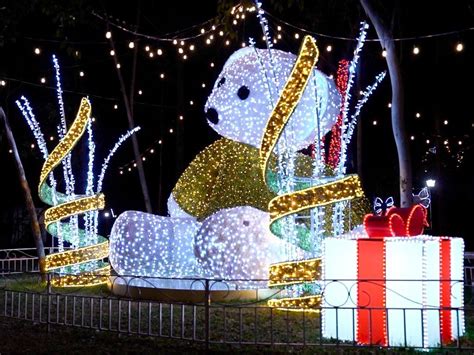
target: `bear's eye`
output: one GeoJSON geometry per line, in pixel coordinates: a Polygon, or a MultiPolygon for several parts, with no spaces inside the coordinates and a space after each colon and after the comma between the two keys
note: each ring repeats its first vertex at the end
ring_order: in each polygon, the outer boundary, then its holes
{"type": "Polygon", "coordinates": [[[222,77],[219,81],[217,85],[218,88],[222,86],[225,82],[226,81],[225,77],[222,77]]]}
{"type": "Polygon", "coordinates": [[[239,88],[237,93],[238,97],[242,100],[244,100],[249,96],[250,90],[244,85],[239,88]]]}

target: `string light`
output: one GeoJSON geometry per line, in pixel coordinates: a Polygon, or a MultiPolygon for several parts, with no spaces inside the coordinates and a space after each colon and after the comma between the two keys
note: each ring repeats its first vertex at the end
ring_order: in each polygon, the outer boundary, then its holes
{"type": "Polygon", "coordinates": [[[4,80],[0,80],[0,86],[6,86],[6,81],[4,80]]]}
{"type": "Polygon", "coordinates": [[[163,79],[165,78],[165,74],[164,73],[160,73],[160,78],[163,79]]]}
{"type": "Polygon", "coordinates": [[[194,51],[195,47],[192,43],[189,47],[189,50],[194,51]]]}
{"type": "Polygon", "coordinates": [[[153,52],[149,52],[149,57],[152,58],[154,57],[154,53],[153,52]]]}
{"type": "Polygon", "coordinates": [[[46,84],[46,78],[44,77],[43,76],[40,80],[40,82],[44,84],[45,82],[46,84]]]}
{"type": "Polygon", "coordinates": [[[413,54],[417,55],[421,52],[420,51],[419,47],[415,46],[413,48],[413,54]]]}
{"type": "Polygon", "coordinates": [[[158,49],[157,51],[157,55],[161,56],[163,53],[162,49],[158,49]]]}
{"type": "Polygon", "coordinates": [[[180,47],[179,49],[178,47],[178,51],[181,55],[184,51],[183,52],[183,48],[180,47]]]}
{"type": "Polygon", "coordinates": [[[110,39],[112,36],[111,32],[109,31],[107,31],[105,37],[108,39],[110,39]]]}
{"type": "Polygon", "coordinates": [[[150,46],[146,45],[145,47],[145,51],[148,52],[150,51],[150,46]]]}
{"type": "Polygon", "coordinates": [[[142,95],[143,93],[142,89],[141,91],[140,89],[138,92],[139,95],[142,95]]]}
{"type": "Polygon", "coordinates": [[[464,47],[462,43],[457,43],[456,47],[456,51],[459,52],[463,51],[464,47]]]}
{"type": "Polygon", "coordinates": [[[114,109],[117,110],[118,109],[118,105],[116,104],[114,104],[114,109]]]}
{"type": "Polygon", "coordinates": [[[173,128],[170,128],[169,130],[169,134],[170,132],[171,134],[174,132],[173,128]]]}
{"type": "Polygon", "coordinates": [[[115,51],[114,50],[110,50],[110,52],[109,52],[111,56],[114,56],[115,55],[115,51]]]}
{"type": "Polygon", "coordinates": [[[387,55],[387,51],[384,49],[382,52],[382,57],[384,57],[384,59],[387,55]]]}
{"type": "Polygon", "coordinates": [[[329,52],[333,51],[332,50],[332,46],[330,45],[329,45],[326,47],[326,51],[329,52]]]}
{"type": "Polygon", "coordinates": [[[421,115],[418,111],[415,115],[416,118],[420,118],[421,116],[421,115]]]}
{"type": "Polygon", "coordinates": [[[443,123],[444,125],[448,125],[448,120],[444,120],[443,123]]]}
{"type": "Polygon", "coordinates": [[[132,40],[131,43],[130,41],[128,46],[131,50],[132,49],[135,47],[135,44],[132,40]]]}
{"type": "Polygon", "coordinates": [[[376,124],[377,126],[377,121],[375,119],[373,122],[374,127],[376,124]]]}
{"type": "Polygon", "coordinates": [[[84,77],[84,75],[85,75],[83,71],[80,71],[79,74],[80,77],[84,77]]]}
{"type": "Polygon", "coordinates": [[[120,69],[121,67],[120,63],[117,63],[116,66],[117,69],[120,69]]]}
{"type": "Polygon", "coordinates": [[[186,60],[187,59],[187,55],[183,55],[183,60],[186,60]]]}
{"type": "Polygon", "coordinates": [[[38,55],[42,52],[41,51],[40,48],[35,48],[34,51],[35,54],[38,55]]]}
{"type": "Polygon", "coordinates": [[[416,138],[412,135],[410,138],[412,141],[416,138]]]}
{"type": "Polygon", "coordinates": [[[295,39],[299,39],[300,35],[297,33],[295,33],[294,36],[295,39]]]}
{"type": "Polygon", "coordinates": [[[194,103],[191,99],[189,103],[191,106],[194,105],[194,103]]]}

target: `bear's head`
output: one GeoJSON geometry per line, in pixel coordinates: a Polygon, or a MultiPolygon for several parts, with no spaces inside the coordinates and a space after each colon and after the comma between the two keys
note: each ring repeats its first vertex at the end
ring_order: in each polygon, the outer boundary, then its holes
{"type": "MultiPolygon", "coordinates": [[[[205,115],[210,126],[218,133],[227,138],[259,148],[269,116],[292,69],[297,57],[293,54],[274,49],[259,49],[252,47],[247,47],[237,51],[229,57],[217,79],[205,107],[205,115]]],[[[332,80],[315,68],[302,97],[285,129],[287,143],[295,150],[303,148],[314,142],[317,130],[317,122],[319,117],[321,135],[329,131],[335,122],[340,109],[340,98],[332,80]]]]}

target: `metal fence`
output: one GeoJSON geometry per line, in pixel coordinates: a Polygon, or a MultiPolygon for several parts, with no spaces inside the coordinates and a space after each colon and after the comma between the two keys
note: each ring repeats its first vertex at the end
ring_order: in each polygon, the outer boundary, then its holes
{"type": "MultiPolygon", "coordinates": [[[[332,338],[324,337],[322,312],[329,310],[335,313],[335,318],[344,311],[354,314],[361,308],[347,307],[317,307],[299,312],[295,312],[268,307],[264,299],[228,302],[215,301],[211,296],[213,284],[225,284],[229,291],[232,287],[222,280],[217,281],[204,279],[194,280],[191,284],[198,282],[201,286],[196,292],[201,292],[204,296],[201,301],[193,302],[159,301],[130,297],[130,292],[124,292],[122,297],[113,296],[106,290],[97,288],[92,291],[88,288],[78,289],[55,289],[51,287],[49,274],[45,283],[37,272],[19,272],[30,269],[37,270],[37,264],[30,262],[35,257],[27,253],[13,250],[6,255],[17,262],[12,264],[1,264],[3,273],[0,277],[0,316],[19,319],[45,325],[48,331],[57,326],[77,327],[126,334],[144,335],[152,337],[177,339],[199,343],[207,349],[222,346],[259,346],[281,348],[317,347],[336,348],[360,347],[354,331],[352,339],[344,340],[337,334],[332,338]]],[[[392,312],[402,312],[404,320],[401,324],[404,339],[396,343],[388,343],[383,347],[392,348],[403,348],[410,347],[410,342],[407,338],[411,330],[405,314],[417,312],[422,320],[428,312],[437,312],[439,321],[442,316],[442,312],[451,311],[455,320],[465,319],[468,327],[474,323],[474,309],[472,277],[474,267],[466,263],[465,307],[460,308],[434,309],[418,308],[383,309],[388,315],[392,312]]],[[[446,350],[473,349],[469,336],[460,337],[448,346],[441,344],[433,348],[445,348],[446,350]]],[[[138,277],[120,278],[126,286],[135,287],[142,278],[138,277]]],[[[369,330],[369,342],[365,346],[381,348],[369,330]]],[[[370,315],[382,309],[363,307],[370,315]]],[[[351,328],[356,330],[356,317],[352,316],[351,328]]],[[[145,284],[150,283],[143,278],[145,284]]],[[[389,322],[389,317],[384,321],[389,322]]]]}
{"type": "MultiPolygon", "coordinates": [[[[166,302],[118,297],[96,290],[96,294],[87,294],[88,289],[67,290],[52,289],[47,282],[42,282],[38,273],[12,275],[0,278],[0,316],[14,318],[46,325],[49,332],[53,326],[77,327],[118,333],[185,340],[200,343],[206,348],[213,348],[222,345],[230,346],[301,347],[360,347],[354,331],[352,338],[343,340],[337,335],[329,339],[323,336],[323,319],[321,312],[328,310],[335,312],[336,320],[342,312],[351,312],[355,314],[361,308],[341,307],[317,307],[299,312],[295,312],[268,307],[264,301],[217,302],[211,301],[211,280],[203,280],[205,297],[203,302],[190,303],[182,302],[166,302]]],[[[388,343],[383,347],[392,348],[404,348],[412,346],[407,338],[410,334],[410,326],[405,318],[405,314],[418,312],[421,320],[427,312],[438,312],[438,318],[442,317],[441,313],[447,310],[453,312],[453,319],[458,319],[458,324],[463,316],[469,324],[474,318],[471,296],[472,288],[466,287],[466,307],[441,309],[411,308],[384,309],[388,316],[392,312],[402,312],[405,319],[402,324],[404,339],[395,343],[388,343]]],[[[424,348],[472,349],[468,338],[459,338],[451,344],[424,348]]],[[[381,347],[369,333],[369,343],[364,346],[381,347]]],[[[364,312],[375,313],[382,309],[365,307],[364,312]]],[[[354,315],[351,327],[355,329],[356,318],[354,315]]],[[[336,324],[336,330],[342,325],[336,324]]],[[[386,323],[390,321],[387,315],[386,323]]]]}
{"type": "MultiPolygon", "coordinates": [[[[39,267],[37,254],[35,248],[21,248],[17,249],[0,249],[0,275],[10,274],[17,273],[32,272],[39,271],[39,267]]],[[[45,247],[45,253],[49,254],[57,251],[57,248],[53,247],[45,247]]]]}

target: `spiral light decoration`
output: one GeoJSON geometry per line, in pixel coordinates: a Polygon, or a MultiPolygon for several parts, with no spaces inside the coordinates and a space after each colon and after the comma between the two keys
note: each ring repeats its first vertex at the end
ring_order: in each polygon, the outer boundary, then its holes
{"type": "Polygon", "coordinates": [[[48,232],[55,238],[60,232],[64,240],[72,244],[74,235],[79,242],[75,249],[47,255],[45,262],[45,272],[63,269],[60,273],[52,279],[52,285],[58,287],[66,287],[89,286],[106,283],[111,268],[103,259],[108,258],[108,240],[99,234],[96,239],[99,243],[85,246],[85,231],[80,229],[72,230],[67,223],[62,223],[63,220],[69,217],[91,211],[104,209],[105,203],[105,196],[101,193],[89,196],[78,195],[72,200],[64,194],[55,191],[47,184],[47,178],[52,172],[72,150],[84,133],[91,118],[91,105],[88,99],[83,98],[75,119],[67,133],[47,158],[42,167],[38,189],[40,199],[51,206],[45,213],[45,225],[48,232]],[[51,197],[55,194],[56,200],[56,205],[51,197]]]}
{"type": "MultiPolygon", "coordinates": [[[[264,180],[268,186],[267,174],[268,162],[277,142],[303,94],[308,82],[312,75],[314,66],[318,59],[319,52],[314,39],[310,36],[305,36],[295,64],[277,102],[270,115],[263,135],[260,153],[260,164],[264,180]]],[[[319,184],[303,189],[280,195],[271,200],[268,207],[270,214],[270,229],[275,235],[279,236],[276,228],[272,228],[279,219],[289,215],[313,208],[351,199],[362,196],[363,192],[357,175],[349,175],[347,176],[337,177],[323,184],[319,184]]],[[[269,287],[279,287],[288,285],[315,281],[321,278],[321,259],[310,259],[306,260],[290,261],[271,265],[269,272],[269,287]]],[[[321,305],[321,295],[312,295],[300,297],[275,299],[269,301],[268,305],[272,307],[291,309],[310,309],[321,305]]]]}

